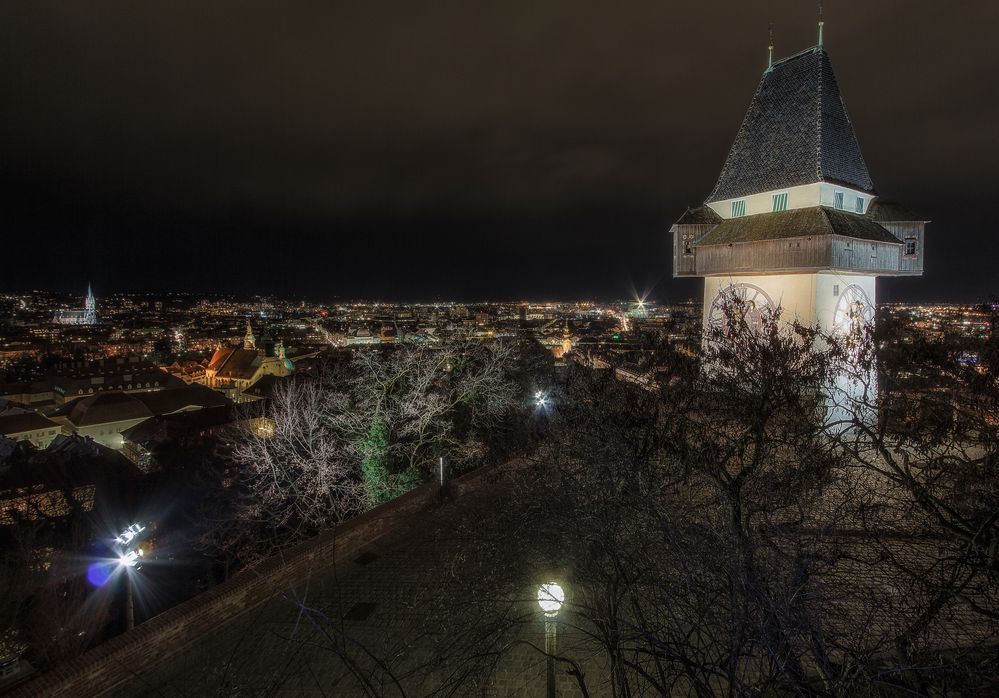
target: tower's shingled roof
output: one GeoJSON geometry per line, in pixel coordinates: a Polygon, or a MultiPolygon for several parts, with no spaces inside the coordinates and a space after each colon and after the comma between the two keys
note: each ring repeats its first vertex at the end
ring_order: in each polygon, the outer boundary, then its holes
{"type": "Polygon", "coordinates": [[[707,201],[712,202],[821,181],[838,183],[872,193],[873,185],[848,116],[827,53],[820,47],[815,47],[775,63],[765,72],[731,148],[715,187],[707,201]]]}

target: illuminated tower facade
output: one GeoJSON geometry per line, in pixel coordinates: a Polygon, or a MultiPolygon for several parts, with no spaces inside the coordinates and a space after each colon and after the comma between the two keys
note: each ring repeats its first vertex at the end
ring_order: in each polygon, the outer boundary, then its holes
{"type": "Polygon", "coordinates": [[[97,323],[97,311],[96,300],[92,291],[91,285],[88,282],[88,289],[84,304],[83,319],[82,324],[89,325],[93,325],[97,323]]]}
{"type": "Polygon", "coordinates": [[[795,320],[839,333],[857,332],[874,318],[877,276],[909,276],[922,274],[925,221],[898,205],[883,201],[877,196],[820,35],[819,45],[767,66],[712,192],[701,207],[687,210],[672,228],[674,277],[704,276],[703,327],[721,324],[725,294],[734,294],[746,301],[750,319],[767,307],[780,306],[785,322],[795,320]]]}
{"type": "Polygon", "coordinates": [[[253,333],[251,322],[247,318],[246,327],[246,332],[244,338],[244,349],[249,350],[256,350],[256,339],[253,333]]]}
{"type": "Polygon", "coordinates": [[[82,310],[76,310],[60,309],[55,312],[53,319],[53,323],[64,325],[96,325],[98,320],[96,300],[92,291],[91,285],[88,283],[87,293],[84,300],[84,306],[82,310]]]}
{"type": "Polygon", "coordinates": [[[569,354],[572,350],[573,345],[567,319],[565,320],[564,325],[561,348],[562,356],[569,354]]]}

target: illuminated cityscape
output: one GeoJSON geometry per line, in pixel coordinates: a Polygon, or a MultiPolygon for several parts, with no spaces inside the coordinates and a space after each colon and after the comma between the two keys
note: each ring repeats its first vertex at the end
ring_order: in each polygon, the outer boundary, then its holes
{"type": "Polygon", "coordinates": [[[0,697],[309,696],[822,696],[996,696],[999,680],[999,239],[993,233],[995,138],[996,7],[769,2],[608,5],[597,0],[527,4],[268,5],[260,2],[118,6],[98,0],[83,7],[32,3],[2,7],[5,136],[0,142],[4,240],[0,268],[0,697]]]}

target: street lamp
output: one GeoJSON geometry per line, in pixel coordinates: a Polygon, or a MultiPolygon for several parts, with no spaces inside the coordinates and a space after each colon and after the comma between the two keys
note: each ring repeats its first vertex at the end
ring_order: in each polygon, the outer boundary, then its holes
{"type": "Polygon", "coordinates": [[[121,533],[115,538],[115,542],[121,546],[128,546],[145,528],[145,527],[137,523],[130,525],[121,533]]]}
{"type": "Polygon", "coordinates": [[[549,405],[549,399],[544,391],[538,390],[535,394],[534,398],[535,406],[542,410],[546,409],[549,405]]]}
{"type": "Polygon", "coordinates": [[[547,698],[555,698],[556,693],[554,662],[556,650],[556,618],[565,600],[565,592],[557,582],[545,582],[539,588],[537,594],[538,603],[545,616],[546,653],[547,665],[547,698]]]}
{"type": "Polygon", "coordinates": [[[126,598],[125,618],[126,630],[131,630],[134,626],[134,610],[132,573],[142,568],[143,549],[139,548],[129,548],[134,543],[138,543],[137,539],[140,533],[146,528],[137,522],[130,525],[113,540],[120,548],[118,552],[119,557],[118,564],[124,575],[126,598]]]}
{"type": "Polygon", "coordinates": [[[141,569],[141,558],[144,554],[142,549],[131,550],[119,556],[119,565],[124,568],[128,568],[141,569]]]}

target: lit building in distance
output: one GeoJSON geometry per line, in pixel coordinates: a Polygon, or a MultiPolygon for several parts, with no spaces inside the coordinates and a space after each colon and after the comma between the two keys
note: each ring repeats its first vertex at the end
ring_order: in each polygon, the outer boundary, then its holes
{"type": "Polygon", "coordinates": [[[721,324],[727,293],[744,300],[751,324],[764,308],[780,306],[785,322],[795,321],[840,333],[854,332],[873,319],[877,276],[921,275],[925,220],[877,196],[823,44],[820,24],[819,45],[767,66],[714,188],[702,207],[687,210],[673,227],[674,277],[704,276],[703,328],[721,324]]]}
{"type": "Polygon", "coordinates": [[[96,301],[91,288],[89,283],[84,303],[84,308],[81,310],[57,310],[53,318],[54,324],[71,325],[93,325],[97,324],[97,316],[96,301]]]}
{"type": "Polygon", "coordinates": [[[243,393],[263,377],[267,375],[281,377],[291,375],[295,369],[294,364],[287,356],[282,342],[275,344],[265,339],[258,344],[248,319],[243,348],[219,347],[213,355],[205,371],[204,381],[206,385],[225,394],[237,403],[249,399],[243,393]]]}

